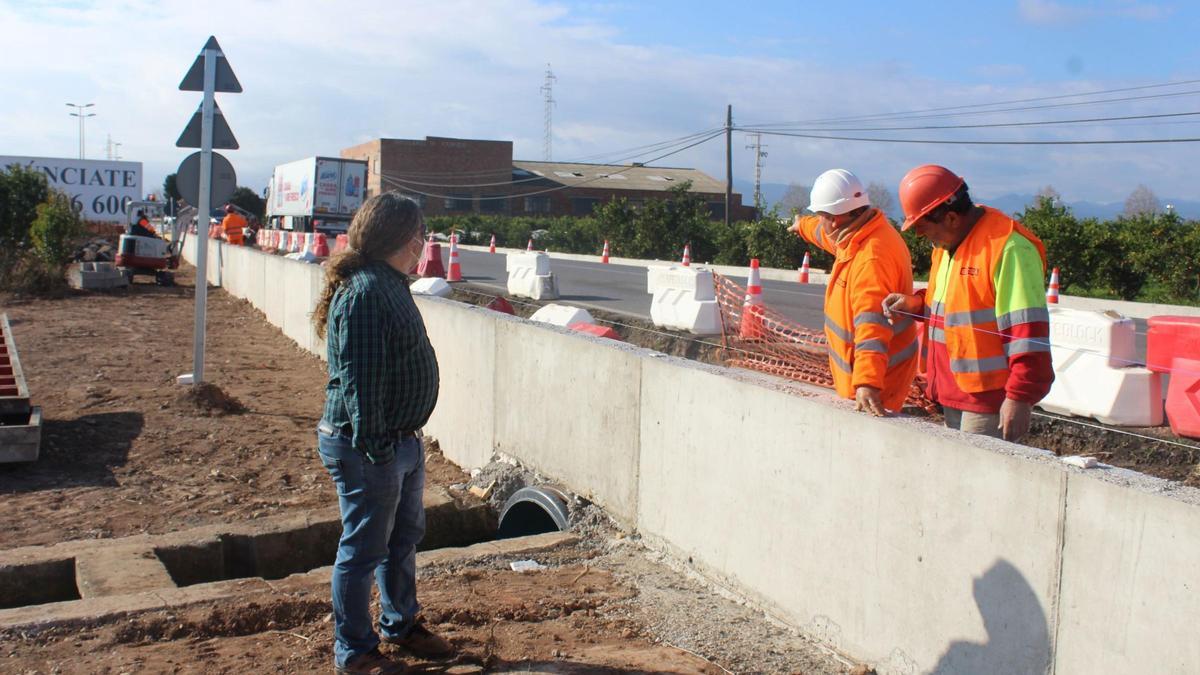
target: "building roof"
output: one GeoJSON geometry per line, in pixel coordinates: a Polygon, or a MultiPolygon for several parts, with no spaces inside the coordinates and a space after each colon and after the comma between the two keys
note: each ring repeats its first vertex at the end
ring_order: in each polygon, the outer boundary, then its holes
{"type": "Polygon", "coordinates": [[[563,185],[614,190],[631,190],[664,191],[690,180],[692,184],[691,192],[704,193],[725,193],[725,184],[697,169],[641,166],[513,160],[514,173],[524,171],[563,185]]]}

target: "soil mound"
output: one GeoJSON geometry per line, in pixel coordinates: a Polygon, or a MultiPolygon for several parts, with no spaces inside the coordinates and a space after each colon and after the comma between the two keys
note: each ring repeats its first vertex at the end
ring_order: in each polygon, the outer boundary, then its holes
{"type": "Polygon", "coordinates": [[[182,407],[191,407],[203,413],[211,415],[240,414],[247,411],[247,407],[237,399],[223,391],[220,387],[212,383],[204,382],[197,386],[187,388],[176,396],[176,402],[182,407]]]}

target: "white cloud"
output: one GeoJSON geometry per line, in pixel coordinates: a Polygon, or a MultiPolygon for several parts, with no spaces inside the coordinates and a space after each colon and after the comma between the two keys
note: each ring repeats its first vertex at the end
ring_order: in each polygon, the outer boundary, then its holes
{"type": "MultiPolygon", "coordinates": [[[[736,123],[806,120],[1061,94],[1065,88],[1056,82],[1038,86],[963,85],[925,78],[900,61],[840,71],[798,59],[720,56],[660,46],[621,43],[613,26],[579,19],[565,7],[529,0],[360,3],[349,10],[313,0],[277,4],[257,1],[195,3],[140,0],[85,5],[83,9],[50,9],[0,2],[0,25],[5,26],[7,54],[20,56],[0,60],[5,95],[0,98],[0,154],[71,156],[77,146],[76,128],[63,102],[95,102],[98,115],[88,123],[89,157],[101,157],[106,132],[122,143],[122,155],[146,163],[145,185],[157,185],[189,152],[173,145],[200,97],[175,88],[210,33],[217,36],[246,91],[242,95],[219,94],[219,102],[243,149],[226,153],[246,186],[261,187],[274,164],[316,154],[330,154],[373,137],[455,136],[514,140],[516,158],[539,159],[542,153],[542,75],[548,61],[556,72],[554,157],[572,159],[648,144],[723,125],[726,102],[733,102],[736,123]]],[[[912,165],[940,161],[963,172],[982,195],[1029,190],[1050,182],[1071,198],[1122,197],[1140,181],[1152,185],[1159,194],[1199,197],[1185,174],[1161,167],[1189,164],[1184,149],[1170,147],[1071,149],[886,145],[770,137],[764,181],[805,183],[831,165],[844,166],[893,185],[912,165]]],[[[698,166],[716,176],[723,176],[724,144],[716,141],[663,160],[663,164],[698,166]]],[[[752,176],[752,156],[740,134],[735,139],[735,177],[752,176]]],[[[1051,131],[974,131],[962,137],[1039,138],[1051,131]]],[[[1126,83],[1073,83],[1081,91],[1126,83]]],[[[1099,131],[1073,130],[1065,133],[1093,138],[1099,131]]],[[[1154,129],[1128,130],[1130,136],[1155,133],[1154,129]]],[[[912,131],[911,136],[932,137],[934,132],[912,131]]]]}
{"type": "Polygon", "coordinates": [[[1047,25],[1072,24],[1104,17],[1116,17],[1147,21],[1164,19],[1173,13],[1173,9],[1165,5],[1128,0],[1110,0],[1106,2],[1090,2],[1082,4],[1075,4],[1053,0],[1018,0],[1018,10],[1022,19],[1032,24],[1047,25]]]}

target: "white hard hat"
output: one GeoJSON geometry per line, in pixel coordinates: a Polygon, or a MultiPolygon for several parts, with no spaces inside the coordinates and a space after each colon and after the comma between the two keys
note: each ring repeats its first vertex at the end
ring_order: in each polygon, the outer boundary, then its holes
{"type": "Polygon", "coordinates": [[[824,212],[834,215],[844,214],[863,206],[869,206],[870,202],[865,188],[860,180],[851,172],[843,169],[831,169],[821,174],[816,180],[811,191],[809,210],[813,212],[824,212]]]}

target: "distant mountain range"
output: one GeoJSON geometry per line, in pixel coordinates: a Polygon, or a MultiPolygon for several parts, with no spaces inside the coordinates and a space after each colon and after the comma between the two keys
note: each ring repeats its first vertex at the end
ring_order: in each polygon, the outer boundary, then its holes
{"type": "MultiPolygon", "coordinates": [[[[1112,219],[1124,212],[1124,199],[1120,201],[1105,203],[1086,201],[1067,202],[1073,213],[1080,218],[1112,219]]],[[[1008,194],[995,197],[978,197],[979,201],[1008,213],[1020,212],[1035,202],[1036,196],[1032,194],[1008,194]]],[[[1170,204],[1179,215],[1188,219],[1200,219],[1200,201],[1180,199],[1160,198],[1160,202],[1164,207],[1170,204]]],[[[767,205],[773,205],[782,199],[788,188],[787,184],[765,183],[761,187],[767,205]]],[[[734,180],[734,189],[743,195],[743,203],[750,205],[753,201],[753,182],[734,180]]],[[[897,195],[893,192],[893,207],[888,213],[895,218],[901,217],[897,195]]]]}

